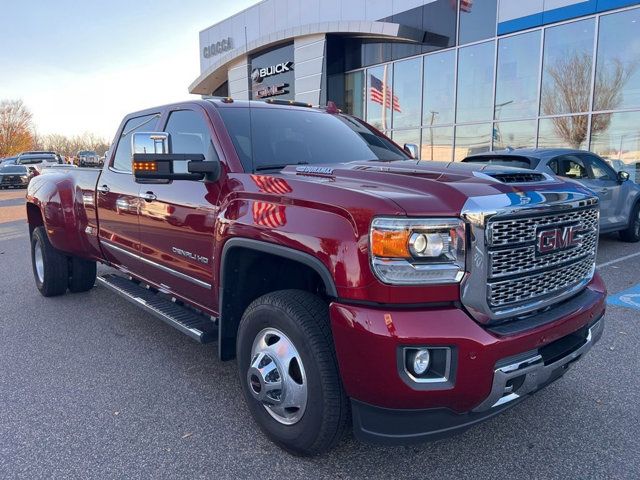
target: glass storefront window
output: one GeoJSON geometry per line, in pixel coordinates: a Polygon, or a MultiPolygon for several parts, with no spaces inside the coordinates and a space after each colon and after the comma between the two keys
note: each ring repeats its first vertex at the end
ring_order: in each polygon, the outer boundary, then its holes
{"type": "Polygon", "coordinates": [[[541,115],[551,115],[584,112],[589,111],[589,101],[591,92],[595,22],[593,18],[546,29],[545,38],[543,68],[543,79],[541,105],[541,115]]]}
{"type": "Polygon", "coordinates": [[[345,75],[345,85],[344,108],[345,112],[360,118],[363,118],[364,114],[364,71],[360,71],[345,75]]]}
{"type": "Polygon", "coordinates": [[[422,6],[423,26],[425,33],[425,37],[423,45],[423,52],[429,52],[444,48],[451,47],[456,44],[457,18],[457,8],[456,1],[446,0],[437,0],[422,6]]]}
{"type": "Polygon", "coordinates": [[[540,68],[539,62],[540,40],[541,31],[534,31],[524,34],[505,38],[499,41],[498,50],[498,58],[495,115],[496,120],[533,117],[537,115],[538,107],[538,83],[540,68]]]}
{"type": "Polygon", "coordinates": [[[393,86],[394,101],[393,116],[393,128],[400,128],[419,127],[421,122],[421,103],[422,81],[422,58],[415,58],[407,60],[394,63],[393,86]]]}
{"type": "Polygon", "coordinates": [[[455,132],[455,144],[454,161],[461,161],[466,157],[473,154],[485,152],[491,150],[492,130],[493,127],[491,123],[457,126],[455,132]]]}
{"type": "Polygon", "coordinates": [[[588,135],[588,115],[577,115],[575,116],[569,116],[541,119],[539,125],[539,133],[538,148],[563,148],[584,149],[588,135]]]}
{"type": "Polygon", "coordinates": [[[446,52],[426,56],[424,62],[424,90],[423,123],[426,126],[442,124],[452,124],[455,120],[455,81],[456,53],[454,49],[446,52]]]}
{"type": "Polygon", "coordinates": [[[592,133],[590,150],[606,159],[616,171],[627,171],[634,182],[640,182],[640,112],[623,112],[611,114],[597,114],[592,117],[592,133]]]}
{"type": "Polygon", "coordinates": [[[454,126],[442,127],[426,128],[422,130],[421,160],[426,161],[444,161],[449,162],[453,160],[454,126]]]}
{"type": "Polygon", "coordinates": [[[493,90],[495,53],[494,48],[494,42],[488,42],[459,49],[458,72],[458,99],[457,122],[471,122],[493,119],[493,90]]]}
{"type": "Polygon", "coordinates": [[[497,0],[460,0],[460,21],[459,44],[465,44],[490,38],[496,36],[497,8],[497,0]]]}
{"type": "Polygon", "coordinates": [[[493,150],[499,150],[510,148],[533,148],[536,146],[537,124],[537,120],[523,120],[525,121],[499,122],[494,124],[493,139],[493,150]]]}
{"type": "Polygon", "coordinates": [[[392,135],[392,140],[403,149],[405,144],[414,144],[420,147],[420,136],[421,134],[419,129],[412,129],[410,130],[402,130],[394,131],[392,135]]]}
{"type": "Polygon", "coordinates": [[[391,113],[392,109],[397,108],[397,103],[392,91],[393,77],[392,65],[387,65],[371,68],[367,70],[367,89],[366,94],[367,102],[367,119],[368,123],[381,130],[386,130],[391,128],[391,113]]]}
{"type": "Polygon", "coordinates": [[[596,77],[594,107],[597,111],[639,107],[640,103],[640,9],[635,9],[601,17],[596,69],[596,77]]]}

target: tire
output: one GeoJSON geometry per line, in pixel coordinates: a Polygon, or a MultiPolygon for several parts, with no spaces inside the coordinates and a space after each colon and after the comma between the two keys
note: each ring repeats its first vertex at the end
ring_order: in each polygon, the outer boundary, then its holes
{"type": "Polygon", "coordinates": [[[86,292],[93,288],[97,274],[96,262],[82,259],[75,257],[71,257],[69,264],[69,281],[68,286],[70,291],[74,293],[86,292]]]}
{"type": "Polygon", "coordinates": [[[318,297],[305,291],[293,290],[283,290],[264,295],[253,302],[244,313],[238,330],[237,345],[239,376],[244,396],[252,415],[262,430],[272,441],[293,454],[308,456],[321,454],[333,448],[343,437],[349,421],[349,404],[339,376],[337,361],[329,323],[328,305],[318,297]],[[258,396],[267,391],[265,379],[271,378],[257,373],[256,366],[266,365],[262,370],[282,365],[283,359],[276,356],[276,352],[295,352],[288,366],[278,368],[277,371],[284,386],[279,392],[282,405],[268,407],[270,400],[260,400],[258,396]],[[306,393],[303,408],[293,408],[286,412],[286,418],[278,413],[278,409],[299,398],[293,392],[300,393],[303,389],[306,393]],[[277,345],[272,352],[267,345],[277,345]],[[287,341],[295,348],[278,348],[288,346],[287,341]],[[275,356],[275,361],[268,354],[275,356]]]}
{"type": "Polygon", "coordinates": [[[629,226],[624,230],[620,231],[620,240],[631,243],[636,243],[640,241],[640,201],[634,207],[631,212],[629,222],[629,226]]]}
{"type": "Polygon", "coordinates": [[[37,227],[33,232],[31,242],[31,255],[33,271],[37,287],[41,294],[46,297],[58,296],[63,294],[67,291],[69,274],[68,257],[55,249],[49,241],[46,231],[44,227],[37,227]]]}

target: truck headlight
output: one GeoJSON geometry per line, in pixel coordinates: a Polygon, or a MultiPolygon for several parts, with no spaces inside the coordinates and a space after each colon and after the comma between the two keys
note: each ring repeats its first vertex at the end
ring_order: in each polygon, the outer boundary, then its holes
{"type": "Polygon", "coordinates": [[[383,283],[410,285],[459,283],[465,273],[465,223],[459,219],[448,219],[375,218],[372,223],[370,235],[370,248],[373,271],[383,283]]]}

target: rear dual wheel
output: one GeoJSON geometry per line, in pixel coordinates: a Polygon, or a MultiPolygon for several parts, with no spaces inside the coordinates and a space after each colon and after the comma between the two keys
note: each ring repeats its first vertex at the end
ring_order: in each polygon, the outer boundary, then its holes
{"type": "Polygon", "coordinates": [[[300,455],[315,455],[325,452],[335,446],[342,437],[348,424],[349,411],[347,398],[341,383],[328,318],[328,305],[318,297],[308,292],[295,290],[284,290],[267,294],[254,301],[244,313],[237,336],[237,350],[240,381],[245,399],[254,419],[271,440],[290,452],[300,455]]]}
{"type": "Polygon", "coordinates": [[[87,291],[93,287],[96,277],[96,262],[89,261],[66,255],[52,247],[44,227],[38,227],[33,230],[31,241],[31,254],[33,271],[36,285],[41,294],[46,297],[58,296],[66,293],[67,289],[75,293],[87,291]]]}

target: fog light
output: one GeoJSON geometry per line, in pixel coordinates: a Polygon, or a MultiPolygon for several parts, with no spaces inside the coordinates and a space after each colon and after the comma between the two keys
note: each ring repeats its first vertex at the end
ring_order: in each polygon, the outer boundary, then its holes
{"type": "Polygon", "coordinates": [[[430,353],[428,349],[420,349],[415,351],[411,364],[413,372],[417,375],[422,375],[429,369],[430,363],[430,353]]]}

